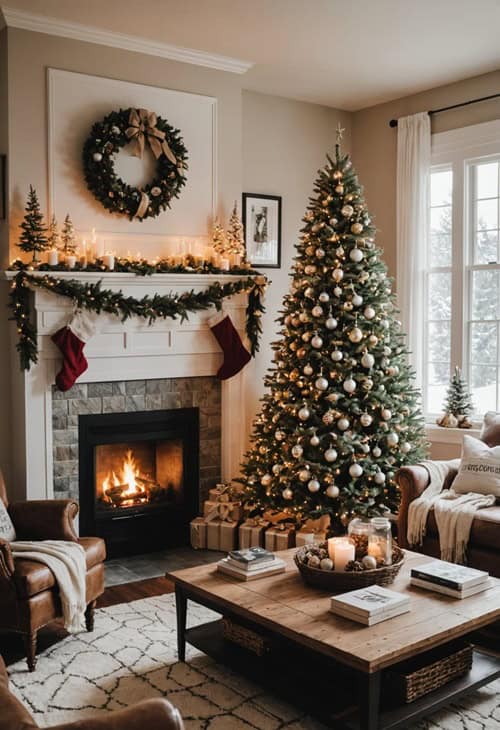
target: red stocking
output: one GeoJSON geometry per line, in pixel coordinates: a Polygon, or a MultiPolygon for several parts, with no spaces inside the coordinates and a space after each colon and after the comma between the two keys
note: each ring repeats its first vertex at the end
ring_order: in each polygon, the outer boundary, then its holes
{"type": "Polygon", "coordinates": [[[57,331],[51,338],[60,350],[63,356],[63,365],[56,377],[56,384],[59,390],[66,391],[72,387],[78,377],[86,371],[88,364],[83,352],[86,342],[92,337],[96,330],[96,313],[86,312],[80,310],[74,316],[68,325],[57,331]]]}
{"type": "Polygon", "coordinates": [[[222,380],[230,378],[239,372],[250,360],[251,356],[245,348],[241,339],[228,314],[220,313],[209,320],[209,325],[223,352],[224,356],[224,360],[223,364],[217,373],[217,377],[222,380]]]}

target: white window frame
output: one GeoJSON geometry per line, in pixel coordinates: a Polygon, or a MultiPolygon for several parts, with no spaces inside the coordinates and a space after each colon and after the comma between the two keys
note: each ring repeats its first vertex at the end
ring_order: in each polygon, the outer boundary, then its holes
{"type": "MultiPolygon", "coordinates": [[[[459,366],[468,380],[470,375],[469,348],[471,303],[470,299],[472,276],[472,224],[467,203],[469,199],[470,166],[489,157],[497,157],[500,153],[500,120],[494,121],[433,134],[431,145],[431,161],[432,169],[451,168],[453,177],[452,201],[451,321],[450,376],[455,365],[459,366]]],[[[427,374],[426,347],[423,347],[421,367],[424,401],[424,409],[427,421],[434,422],[437,414],[427,412],[425,400],[427,392],[427,374]]],[[[426,269],[425,307],[423,312],[425,337],[427,343],[427,285],[428,275],[431,270],[430,264],[426,269]]],[[[500,262],[496,265],[500,270],[500,262]]]]}

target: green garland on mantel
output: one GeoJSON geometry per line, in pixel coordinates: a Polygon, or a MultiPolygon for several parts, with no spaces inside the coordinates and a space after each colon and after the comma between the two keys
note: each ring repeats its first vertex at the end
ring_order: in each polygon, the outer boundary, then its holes
{"type": "Polygon", "coordinates": [[[49,274],[35,274],[22,268],[13,279],[9,295],[9,306],[12,311],[11,319],[16,322],[19,340],[16,346],[20,357],[20,365],[23,370],[29,370],[32,363],[38,363],[37,330],[32,320],[30,304],[30,288],[39,288],[71,299],[78,308],[84,308],[98,313],[105,312],[117,315],[124,321],[134,315],[148,320],[149,325],[158,319],[175,319],[179,317],[181,322],[187,320],[189,313],[208,309],[213,306],[220,312],[223,300],[243,292],[248,293],[248,304],[246,310],[246,333],[250,343],[251,354],[255,355],[259,348],[259,337],[262,331],[261,317],[265,310],[262,301],[267,281],[263,275],[251,276],[246,272],[246,277],[237,281],[215,282],[203,291],[197,292],[192,290],[179,294],[145,296],[139,299],[124,295],[122,291],[116,291],[101,288],[101,281],[94,283],[86,283],[73,279],[58,278],[49,274]]]}

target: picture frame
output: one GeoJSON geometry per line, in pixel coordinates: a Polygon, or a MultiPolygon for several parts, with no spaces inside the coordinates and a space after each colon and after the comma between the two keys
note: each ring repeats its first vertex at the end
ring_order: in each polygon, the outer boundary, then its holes
{"type": "Polygon", "coordinates": [[[243,193],[242,200],[242,218],[245,234],[246,257],[250,264],[256,268],[281,268],[281,234],[282,212],[282,200],[281,196],[252,193],[243,193]]]}
{"type": "Polygon", "coordinates": [[[5,154],[1,154],[0,157],[0,220],[6,220],[7,216],[7,202],[6,179],[6,166],[7,157],[5,154]]]}

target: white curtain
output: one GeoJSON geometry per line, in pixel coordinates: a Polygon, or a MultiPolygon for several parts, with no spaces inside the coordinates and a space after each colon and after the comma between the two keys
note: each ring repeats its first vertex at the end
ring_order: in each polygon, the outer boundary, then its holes
{"type": "Polygon", "coordinates": [[[408,348],[410,352],[410,362],[416,372],[418,387],[422,385],[422,371],[424,340],[424,278],[429,220],[429,180],[431,160],[431,142],[430,119],[427,111],[398,119],[397,162],[397,292],[403,330],[407,335],[408,348]]]}

